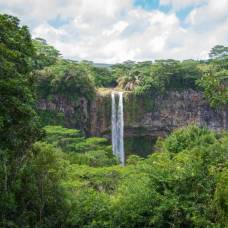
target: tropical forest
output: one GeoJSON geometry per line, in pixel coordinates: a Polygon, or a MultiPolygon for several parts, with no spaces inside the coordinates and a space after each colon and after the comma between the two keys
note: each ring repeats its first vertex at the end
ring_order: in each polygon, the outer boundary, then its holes
{"type": "MultiPolygon", "coordinates": [[[[211,46],[207,53],[208,58],[157,58],[127,59],[114,62],[103,62],[87,58],[69,58],[57,48],[57,42],[53,44],[45,37],[35,37],[29,26],[25,24],[24,16],[0,11],[0,227],[5,228],[93,228],[160,228],[183,228],[187,227],[206,228],[228,228],[228,42],[211,46]]],[[[97,56],[100,53],[97,45],[97,56]]],[[[88,48],[91,41],[87,40],[88,48]]],[[[0,7],[5,4],[0,1],[0,7]]],[[[80,26],[87,27],[81,22],[80,26]]]]}

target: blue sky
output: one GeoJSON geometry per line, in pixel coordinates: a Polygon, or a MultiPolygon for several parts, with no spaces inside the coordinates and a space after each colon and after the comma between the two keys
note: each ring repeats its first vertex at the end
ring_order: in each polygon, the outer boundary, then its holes
{"type": "Polygon", "coordinates": [[[134,3],[134,4],[136,7],[140,7],[144,9],[149,11],[154,10],[159,10],[166,13],[171,10],[171,5],[161,5],[159,1],[160,0],[135,0],[134,3]]]}
{"type": "MultiPolygon", "coordinates": [[[[202,6],[205,4],[206,6],[207,1],[198,1],[198,3],[193,1],[193,4],[187,4],[184,6],[180,8],[177,8],[174,10],[171,3],[173,1],[168,1],[170,2],[169,4],[167,0],[167,4],[161,4],[159,0],[135,0],[134,3],[135,6],[140,7],[144,9],[149,11],[153,10],[157,10],[161,11],[165,13],[168,13],[172,11],[175,12],[177,17],[182,21],[186,18],[193,9],[197,6],[197,7],[202,6]]],[[[186,0],[182,0],[183,2],[186,0]]]]}
{"type": "Polygon", "coordinates": [[[33,37],[41,37],[45,39],[62,53],[64,57],[79,60],[87,59],[96,62],[116,63],[131,59],[136,61],[151,60],[164,58],[185,59],[204,59],[208,57],[208,53],[211,48],[217,44],[228,45],[228,0],[47,0],[0,0],[0,13],[6,13],[15,15],[21,19],[21,23],[29,26],[31,33],[33,37]]]}
{"type": "Polygon", "coordinates": [[[134,3],[135,6],[138,6],[148,10],[154,9],[158,9],[159,7],[159,0],[149,0],[151,1],[147,0],[135,0],[134,3]]]}

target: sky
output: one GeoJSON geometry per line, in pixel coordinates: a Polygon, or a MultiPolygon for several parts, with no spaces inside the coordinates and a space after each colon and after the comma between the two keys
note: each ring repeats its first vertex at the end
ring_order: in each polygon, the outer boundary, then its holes
{"type": "Polygon", "coordinates": [[[113,63],[122,62],[128,60],[141,61],[159,59],[206,59],[211,48],[217,44],[228,45],[228,0],[0,0],[0,13],[7,13],[19,17],[21,23],[28,26],[33,38],[38,37],[44,38],[50,44],[60,51],[64,58],[79,60],[86,60],[103,63],[113,63]]]}

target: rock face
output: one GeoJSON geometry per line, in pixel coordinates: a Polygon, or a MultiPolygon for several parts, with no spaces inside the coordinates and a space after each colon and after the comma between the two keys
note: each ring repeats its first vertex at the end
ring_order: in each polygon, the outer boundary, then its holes
{"type": "MultiPolygon", "coordinates": [[[[192,90],[186,90],[181,92],[171,91],[164,96],[154,98],[149,96],[145,97],[138,97],[129,92],[124,92],[124,131],[125,137],[133,137],[148,136],[155,138],[169,134],[174,129],[194,123],[200,126],[206,126],[217,131],[224,129],[228,130],[228,109],[227,107],[222,110],[213,110],[203,98],[203,93],[192,90]]],[[[93,102],[89,103],[85,98],[79,98],[75,101],[70,101],[66,98],[62,96],[55,96],[50,99],[41,99],[38,103],[38,109],[46,123],[44,124],[62,124],[67,127],[80,129],[86,134],[92,136],[104,136],[110,139],[111,133],[111,91],[109,90],[104,93],[98,93],[93,102]]]]}
{"type": "MultiPolygon", "coordinates": [[[[185,126],[189,124],[194,123],[200,126],[206,126],[213,130],[220,131],[223,129],[228,129],[228,109],[227,107],[222,110],[213,110],[204,99],[202,93],[191,90],[186,90],[181,92],[171,91],[164,96],[154,98],[152,97],[137,97],[131,93],[124,93],[124,129],[125,137],[148,136],[156,138],[159,136],[165,136],[173,130],[177,128],[185,126]]],[[[98,94],[91,106],[89,113],[90,126],[89,131],[90,135],[103,136],[110,137],[111,121],[110,119],[111,115],[111,97],[109,92],[105,94],[98,94]]]]}
{"type": "MultiPolygon", "coordinates": [[[[124,92],[124,134],[125,138],[124,142],[126,155],[131,154],[137,154],[141,156],[145,156],[153,151],[153,147],[155,142],[158,137],[163,137],[170,133],[174,129],[185,126],[189,124],[194,123],[200,126],[206,126],[213,130],[220,131],[224,129],[228,130],[228,107],[220,110],[213,110],[204,99],[202,93],[191,90],[186,90],[181,92],[173,91],[167,92],[166,95],[155,98],[152,96],[139,97],[130,92],[124,92]]],[[[72,101],[62,96],[53,96],[48,99],[41,99],[38,103],[38,109],[44,124],[60,124],[66,127],[80,129],[86,136],[102,136],[111,139],[111,90],[107,90],[98,93],[91,103],[82,97],[72,101]]]]}
{"type": "Polygon", "coordinates": [[[81,97],[74,101],[70,101],[70,100],[63,96],[53,96],[49,99],[40,99],[37,104],[38,110],[42,119],[45,124],[61,124],[65,126],[65,127],[72,128],[80,129],[80,130],[85,133],[89,133],[87,131],[89,128],[89,112],[88,114],[89,107],[89,103],[85,98],[81,97]]]}

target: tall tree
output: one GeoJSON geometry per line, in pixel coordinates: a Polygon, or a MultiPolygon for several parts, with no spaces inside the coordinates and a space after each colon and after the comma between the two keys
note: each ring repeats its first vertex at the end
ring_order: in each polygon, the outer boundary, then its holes
{"type": "Polygon", "coordinates": [[[30,61],[34,53],[32,42],[27,26],[20,26],[19,21],[16,17],[0,14],[0,192],[0,214],[2,223],[2,227],[8,216],[13,216],[13,214],[16,210],[15,199],[15,190],[19,185],[17,178],[26,158],[26,151],[38,137],[40,135],[36,113],[33,108],[33,95],[31,91],[32,84],[31,79],[29,74],[31,70],[30,61]]]}
{"type": "Polygon", "coordinates": [[[52,46],[47,44],[47,41],[41,38],[35,38],[32,42],[35,50],[35,54],[33,58],[32,64],[34,69],[39,69],[39,70],[47,66],[53,65],[58,59],[60,55],[59,51],[57,50],[52,46]]]}
{"type": "Polygon", "coordinates": [[[210,52],[209,55],[210,58],[223,58],[228,56],[228,47],[221,45],[217,45],[213,47],[210,52]]]}

